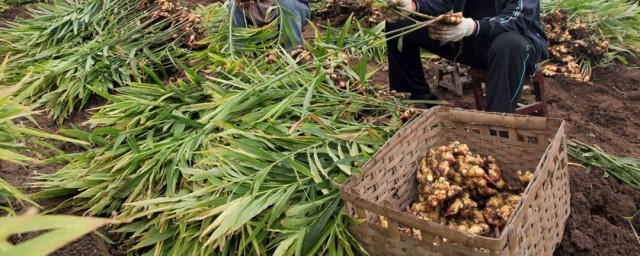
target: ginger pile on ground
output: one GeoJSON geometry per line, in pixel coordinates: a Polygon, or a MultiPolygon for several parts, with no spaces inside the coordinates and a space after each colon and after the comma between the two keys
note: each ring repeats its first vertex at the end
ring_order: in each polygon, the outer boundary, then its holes
{"type": "Polygon", "coordinates": [[[334,0],[332,1],[328,1],[318,8],[314,10],[314,17],[318,17],[331,23],[331,25],[342,24],[353,14],[353,19],[361,20],[363,25],[367,27],[372,27],[378,24],[384,20],[379,9],[375,7],[374,1],[370,0],[334,0]]]}
{"type": "Polygon", "coordinates": [[[545,31],[548,37],[550,58],[552,62],[544,66],[544,74],[548,76],[553,76],[559,74],[581,81],[590,81],[589,71],[584,72],[578,63],[578,59],[586,58],[595,61],[602,59],[607,54],[609,46],[609,42],[604,39],[599,31],[595,31],[579,19],[573,24],[567,24],[567,12],[564,10],[559,10],[545,15],[541,18],[545,26],[545,31]]]}
{"type": "Polygon", "coordinates": [[[167,20],[169,21],[168,27],[178,25],[182,28],[180,33],[171,36],[175,39],[179,39],[181,45],[185,45],[189,48],[193,47],[198,38],[204,36],[204,31],[200,26],[200,17],[185,7],[180,4],[180,2],[168,0],[144,0],[139,3],[138,9],[142,10],[154,6],[160,7],[153,12],[150,18],[152,22],[161,22],[167,20]]]}

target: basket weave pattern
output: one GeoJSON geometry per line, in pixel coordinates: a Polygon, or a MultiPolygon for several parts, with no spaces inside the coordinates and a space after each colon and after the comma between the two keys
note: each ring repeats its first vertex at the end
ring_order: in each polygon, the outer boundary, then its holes
{"type": "Polygon", "coordinates": [[[340,188],[341,196],[347,203],[347,213],[351,216],[367,220],[360,224],[350,226],[350,231],[372,255],[552,255],[556,245],[561,241],[566,220],[569,214],[569,186],[567,166],[566,142],[563,121],[556,119],[475,112],[436,107],[424,112],[387,142],[362,169],[362,174],[354,175],[340,188]],[[535,170],[533,179],[525,190],[521,201],[502,231],[497,237],[478,236],[463,232],[399,211],[411,205],[417,198],[416,192],[417,186],[416,171],[419,160],[426,154],[429,148],[447,144],[452,141],[458,141],[469,145],[473,153],[495,156],[504,173],[520,170],[535,170]],[[410,233],[420,233],[421,238],[400,232],[399,227],[410,228],[410,233]],[[379,225],[378,216],[387,217],[388,229],[379,225]],[[509,138],[503,138],[506,132],[509,138]]]}

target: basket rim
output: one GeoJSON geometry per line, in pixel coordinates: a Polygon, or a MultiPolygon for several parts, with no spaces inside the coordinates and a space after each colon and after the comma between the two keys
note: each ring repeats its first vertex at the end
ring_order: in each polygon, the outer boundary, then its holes
{"type": "MultiPolygon", "coordinates": [[[[555,142],[565,136],[559,132],[564,130],[566,121],[558,118],[544,117],[539,117],[516,114],[483,112],[474,110],[467,110],[442,106],[437,106],[421,112],[420,115],[408,123],[389,139],[385,143],[381,148],[384,148],[387,144],[412,127],[411,125],[420,121],[420,117],[431,113],[432,112],[438,113],[447,112],[454,115],[452,119],[456,119],[469,124],[477,124],[493,126],[498,126],[502,125],[507,128],[528,128],[529,120],[537,121],[539,124],[533,127],[542,130],[552,129],[553,133],[543,155],[542,155],[534,172],[534,177],[524,190],[522,198],[512,213],[499,237],[489,237],[473,234],[450,228],[441,224],[418,217],[374,202],[365,198],[360,197],[359,193],[347,184],[357,177],[365,174],[361,172],[350,177],[343,183],[339,185],[340,195],[343,200],[351,204],[360,206],[365,205],[382,207],[383,209],[379,211],[373,207],[366,210],[384,216],[399,223],[405,222],[403,219],[396,219],[396,216],[386,214],[386,211],[394,211],[407,220],[431,227],[439,233],[439,229],[446,229],[446,233],[438,234],[433,233],[446,239],[447,233],[453,233],[459,236],[463,236],[468,238],[474,246],[486,248],[495,251],[499,251],[507,245],[508,240],[508,236],[515,232],[519,232],[513,224],[515,217],[522,214],[525,201],[529,196],[531,192],[538,190],[542,182],[540,176],[543,168],[549,163],[547,153],[555,146],[555,142]],[[495,117],[508,118],[502,123],[490,122],[484,118],[479,118],[474,122],[464,120],[474,116],[471,115],[478,115],[488,117],[495,117]]],[[[366,169],[369,165],[374,163],[374,159],[378,158],[382,151],[378,150],[359,170],[366,169]]]]}

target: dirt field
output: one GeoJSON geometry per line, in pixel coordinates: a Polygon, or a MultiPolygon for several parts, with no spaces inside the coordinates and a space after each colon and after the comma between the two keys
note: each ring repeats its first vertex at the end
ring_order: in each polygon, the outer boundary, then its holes
{"type": "MultiPolygon", "coordinates": [[[[596,144],[608,152],[623,156],[640,158],[640,69],[630,69],[620,66],[614,66],[595,70],[592,83],[582,83],[560,77],[545,78],[548,93],[550,116],[567,120],[567,134],[570,139],[576,139],[591,144],[596,144]]],[[[635,236],[632,229],[640,230],[640,216],[631,223],[622,217],[633,215],[640,207],[640,192],[618,182],[613,178],[603,178],[603,171],[597,170],[587,173],[585,169],[573,164],[570,168],[571,178],[571,212],[561,245],[556,252],[557,255],[637,255],[640,250],[640,243],[635,236]]],[[[95,234],[90,234],[58,251],[52,255],[124,255],[122,248],[108,244],[95,234]]],[[[62,165],[39,166],[35,165],[22,166],[0,162],[0,176],[16,186],[25,186],[36,173],[52,173],[58,170],[62,165]]],[[[473,97],[469,88],[465,88],[464,97],[458,97],[441,89],[436,91],[439,97],[464,108],[473,108],[473,97]]],[[[56,134],[59,128],[50,118],[42,116],[35,116],[41,129],[56,134]]],[[[10,20],[17,16],[24,17],[24,8],[16,8],[0,14],[0,27],[4,20],[10,20]]],[[[80,124],[89,118],[89,111],[78,112],[63,126],[68,128],[71,123],[80,124]]],[[[66,152],[80,152],[82,148],[67,143],[51,142],[66,152]]],[[[387,73],[383,69],[371,79],[374,84],[388,84],[387,73]]],[[[64,199],[39,201],[47,209],[52,209],[64,199]]],[[[89,108],[104,105],[105,101],[97,98],[90,101],[89,108]]],[[[191,6],[197,2],[204,4],[211,1],[187,1],[191,6]]],[[[433,72],[428,71],[429,81],[433,83],[433,72]]],[[[17,238],[13,241],[24,241],[27,237],[17,238]]],[[[70,213],[65,211],[54,211],[58,213],[70,213]]],[[[35,190],[26,188],[27,193],[35,190]]]]}
{"type": "MultiPolygon", "coordinates": [[[[547,79],[549,87],[550,110],[551,116],[561,118],[567,121],[568,127],[567,134],[569,138],[597,145],[610,153],[636,158],[640,157],[640,69],[629,69],[619,66],[596,70],[593,84],[580,83],[562,78],[547,79]]],[[[600,169],[587,174],[584,168],[571,166],[570,170],[571,174],[571,213],[561,246],[557,251],[557,255],[637,255],[640,251],[640,243],[633,233],[632,224],[622,217],[633,215],[640,207],[640,192],[627,185],[621,184],[613,178],[602,178],[603,173],[600,169]]],[[[640,229],[640,218],[636,217],[633,223],[636,231],[640,229]]]]}

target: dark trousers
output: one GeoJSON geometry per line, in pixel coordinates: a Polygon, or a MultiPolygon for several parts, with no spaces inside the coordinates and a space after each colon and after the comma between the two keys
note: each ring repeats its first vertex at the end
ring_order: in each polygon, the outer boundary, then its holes
{"type": "MultiPolygon", "coordinates": [[[[442,44],[438,41],[429,38],[428,28],[424,28],[387,41],[388,50],[389,72],[390,86],[392,90],[414,94],[431,94],[429,87],[424,74],[420,56],[420,47],[441,57],[466,65],[487,70],[488,74],[486,94],[486,111],[495,112],[513,113],[517,107],[518,101],[520,97],[525,76],[533,73],[537,60],[532,56],[537,56],[533,47],[527,38],[516,32],[509,32],[501,34],[494,38],[468,37],[459,42],[442,44]]],[[[386,31],[391,31],[411,25],[416,23],[409,20],[403,20],[396,23],[387,23],[386,31]]]]}

